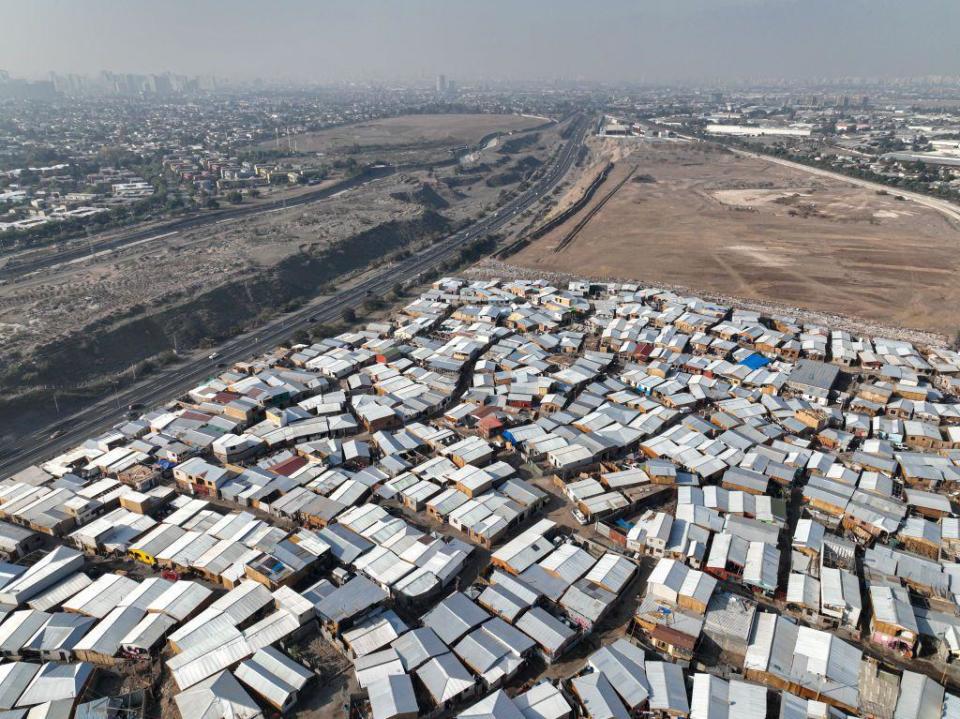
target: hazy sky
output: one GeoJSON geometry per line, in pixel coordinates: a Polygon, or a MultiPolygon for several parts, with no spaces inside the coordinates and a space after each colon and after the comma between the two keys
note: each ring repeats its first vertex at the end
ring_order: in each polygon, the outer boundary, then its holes
{"type": "Polygon", "coordinates": [[[746,77],[899,76],[960,73],[960,0],[482,0],[0,0],[0,67],[15,76],[41,76],[50,70],[91,74],[103,69],[133,72],[173,72],[240,78],[283,78],[323,82],[345,79],[425,79],[441,72],[464,81],[480,79],[588,79],[618,81],[727,80],[746,77]]]}

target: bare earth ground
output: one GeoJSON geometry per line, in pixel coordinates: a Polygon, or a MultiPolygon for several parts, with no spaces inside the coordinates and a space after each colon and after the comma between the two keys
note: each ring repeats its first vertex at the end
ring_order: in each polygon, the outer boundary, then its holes
{"type": "Polygon", "coordinates": [[[511,263],[542,271],[556,271],[601,277],[610,276],[683,286],[709,293],[864,318],[875,322],[950,335],[960,326],[960,286],[956,281],[960,244],[960,228],[935,210],[866,189],[750,157],[739,157],[710,146],[675,143],[657,145],[641,143],[618,166],[637,166],[636,173],[653,175],[656,183],[627,182],[567,247],[555,254],[555,248],[583,213],[509,259],[511,263]]]}
{"type": "MultiPolygon", "coordinates": [[[[316,152],[324,156],[351,154],[357,157],[367,153],[388,152],[393,161],[397,161],[396,154],[418,156],[431,149],[445,149],[476,143],[487,134],[499,131],[508,132],[527,129],[544,124],[544,119],[514,115],[474,114],[426,114],[395,117],[348,125],[280,139],[280,147],[288,142],[301,152],[316,152]]],[[[267,141],[257,146],[263,149],[272,149],[276,143],[267,141]]]]}
{"type": "MultiPolygon", "coordinates": [[[[584,163],[584,168],[572,181],[565,191],[566,183],[562,184],[553,208],[544,216],[545,222],[560,214],[583,197],[589,187],[606,166],[608,162],[616,163],[631,153],[633,142],[625,142],[615,139],[592,136],[587,138],[586,145],[590,151],[589,160],[584,163]]],[[[609,176],[606,183],[600,187],[597,194],[598,198],[603,196],[615,182],[610,182],[609,176]]]]}
{"type": "Polygon", "coordinates": [[[337,198],[311,205],[176,234],[166,239],[132,247],[94,259],[40,272],[0,288],[0,347],[7,349],[29,347],[138,303],[151,306],[176,291],[188,298],[242,275],[272,265],[299,251],[303,245],[323,245],[382,222],[414,214],[420,208],[391,199],[388,192],[405,187],[396,175],[368,188],[357,188],[337,198]]]}
{"type": "MultiPolygon", "coordinates": [[[[461,179],[456,167],[397,174],[375,180],[319,202],[191,230],[39,271],[0,285],[0,354],[14,350],[25,352],[95,321],[103,321],[133,306],[155,308],[166,302],[178,302],[243,277],[252,277],[308,247],[322,247],[388,222],[411,219],[427,208],[416,198],[427,187],[447,205],[432,208],[455,223],[493,209],[501,192],[515,188],[517,182],[489,187],[484,180],[504,171],[522,158],[537,158],[542,164],[559,143],[559,132],[553,127],[540,131],[537,145],[511,155],[501,155],[493,148],[477,153],[477,160],[490,165],[490,170],[462,176],[470,181],[449,188],[444,179],[461,179]],[[502,167],[494,165],[500,159],[507,163],[502,167]]],[[[491,128],[542,124],[543,120],[506,115],[428,115],[409,119],[424,137],[448,137],[458,126],[475,141],[491,128]]]]}

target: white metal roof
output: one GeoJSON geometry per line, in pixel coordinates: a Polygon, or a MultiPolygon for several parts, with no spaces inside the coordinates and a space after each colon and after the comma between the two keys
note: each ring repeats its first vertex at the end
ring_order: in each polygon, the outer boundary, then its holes
{"type": "Polygon", "coordinates": [[[180,713],[181,719],[207,719],[223,717],[233,719],[260,719],[263,715],[259,707],[230,672],[222,671],[175,695],[174,700],[180,713]]]}

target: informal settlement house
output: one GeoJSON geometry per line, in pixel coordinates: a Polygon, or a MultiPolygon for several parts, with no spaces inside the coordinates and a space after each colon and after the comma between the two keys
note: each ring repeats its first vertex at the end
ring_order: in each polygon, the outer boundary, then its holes
{"type": "Polygon", "coordinates": [[[960,652],[956,631],[957,510],[954,501],[960,475],[960,354],[892,339],[860,337],[785,315],[773,316],[628,283],[440,279],[390,319],[307,344],[283,347],[224,369],[160,409],[150,410],[0,483],[0,551],[23,562],[0,567],[0,654],[13,661],[0,667],[0,694],[14,707],[48,661],[43,681],[26,694],[29,703],[54,684],[68,695],[89,680],[88,666],[103,672],[164,656],[184,719],[213,711],[241,717],[291,709],[310,688],[310,674],[282,649],[315,636],[354,667],[357,711],[381,719],[443,713],[498,717],[766,715],[766,688],[779,689],[782,716],[877,715],[884,706],[913,719],[920,704],[951,708],[951,695],[930,678],[875,672],[861,660],[865,643],[909,657],[922,655],[942,671],[960,652]],[[575,670],[562,663],[573,647],[622,613],[637,586],[638,564],[655,561],[630,621],[630,636],[595,648],[575,670]],[[510,696],[519,677],[543,660],[556,678],[510,696]],[[91,555],[140,564],[130,576],[92,569],[91,555]],[[710,661],[722,652],[744,671],[736,677],[710,661]],[[650,662],[632,636],[667,660],[650,662]]]}

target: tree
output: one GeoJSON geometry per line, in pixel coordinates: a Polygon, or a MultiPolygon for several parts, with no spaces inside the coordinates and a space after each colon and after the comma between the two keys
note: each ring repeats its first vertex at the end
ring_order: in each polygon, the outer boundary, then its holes
{"type": "Polygon", "coordinates": [[[354,309],[347,306],[341,313],[341,317],[344,322],[349,324],[357,321],[357,315],[354,309]]]}
{"type": "Polygon", "coordinates": [[[226,196],[227,201],[233,204],[238,204],[242,203],[243,199],[241,192],[234,190],[227,193],[226,196]]]}
{"type": "Polygon", "coordinates": [[[337,330],[334,326],[327,324],[317,324],[311,328],[310,333],[313,338],[321,338],[332,337],[338,334],[337,330]]]}

